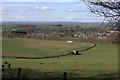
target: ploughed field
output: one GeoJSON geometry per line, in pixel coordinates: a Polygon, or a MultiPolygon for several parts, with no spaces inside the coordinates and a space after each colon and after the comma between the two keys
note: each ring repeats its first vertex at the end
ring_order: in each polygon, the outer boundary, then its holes
{"type": "MultiPolygon", "coordinates": [[[[100,45],[102,44],[97,44],[97,46],[93,48],[83,52],[80,53],[83,55],[71,55],[57,58],[39,59],[19,59],[3,58],[2,61],[4,62],[8,61],[7,62],[11,64],[11,72],[9,71],[3,71],[3,77],[10,77],[11,73],[12,74],[15,76],[13,77],[17,77],[18,72],[18,68],[22,68],[21,73],[21,77],[24,78],[61,78],[59,79],[63,78],[63,72],[67,72],[67,78],[90,78],[117,78],[118,76],[118,48],[116,45],[108,44],[100,45]]],[[[21,56],[20,54],[28,56],[28,55],[37,56],[43,56],[42,52],[43,54],[47,56],[49,55],[56,54],[65,54],[68,50],[68,52],[72,50],[74,48],[78,49],[82,49],[90,45],[89,44],[77,43],[81,45],[75,45],[76,43],[72,44],[61,41],[46,41],[23,39],[3,39],[3,55],[7,55],[7,54],[11,55],[15,54],[17,56],[21,56]],[[43,46],[46,45],[48,46],[43,46]],[[15,50],[10,50],[13,49],[15,50]],[[55,51],[57,52],[52,52],[55,51]],[[20,47],[20,51],[19,49],[20,47]],[[29,51],[30,49],[30,53],[29,51]],[[35,54],[35,50],[36,52],[35,54]],[[11,45],[13,46],[10,46],[11,45]],[[22,50],[24,51],[21,51],[22,50]]],[[[107,79],[104,79],[105,80],[107,79]]]]}
{"type": "Polygon", "coordinates": [[[73,50],[81,50],[86,48],[90,46],[90,44],[86,43],[88,44],[76,42],[70,43],[65,42],[67,41],[56,41],[44,40],[30,39],[26,39],[12,38],[14,39],[10,38],[5,38],[4,37],[3,41],[2,45],[3,43],[2,49],[3,47],[2,52],[3,50],[3,56],[8,56],[23,57],[43,57],[54,56],[64,54],[66,54],[72,51],[73,50]]]}

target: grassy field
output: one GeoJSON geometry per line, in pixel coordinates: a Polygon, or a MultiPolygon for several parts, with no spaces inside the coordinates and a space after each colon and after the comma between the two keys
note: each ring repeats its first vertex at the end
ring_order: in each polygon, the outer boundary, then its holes
{"type": "Polygon", "coordinates": [[[44,40],[28,39],[10,39],[7,38],[3,39],[3,56],[20,56],[35,57],[39,57],[37,56],[41,57],[52,56],[56,55],[67,54],[67,53],[72,51],[73,49],[78,50],[80,50],[86,48],[90,46],[90,44],[79,43],[77,42],[72,43],[68,43],[65,41],[54,41],[44,40]]]}
{"type": "MultiPolygon", "coordinates": [[[[12,68],[12,72],[14,75],[14,77],[17,77],[17,70],[20,66],[22,68],[21,75],[21,77],[37,78],[41,78],[45,77],[49,78],[58,77],[62,78],[63,74],[63,72],[67,72],[68,73],[67,78],[86,78],[90,77],[99,78],[114,78],[118,77],[117,72],[118,74],[118,47],[115,45],[109,44],[103,45],[97,44],[97,46],[87,51],[85,51],[81,53],[83,55],[71,55],[63,57],[58,58],[44,59],[3,59],[3,62],[7,61],[8,62],[11,64],[12,68]]],[[[3,76],[7,76],[7,78],[9,74],[7,75],[6,73],[8,72],[4,71],[3,74],[3,76]]],[[[27,45],[27,43],[24,43],[24,46],[28,47],[31,44],[27,45]]],[[[33,44],[30,48],[34,47],[35,44],[33,44]]],[[[2,40],[5,41],[7,40],[2,40]]],[[[54,49],[56,49],[55,47],[54,49]]]]}

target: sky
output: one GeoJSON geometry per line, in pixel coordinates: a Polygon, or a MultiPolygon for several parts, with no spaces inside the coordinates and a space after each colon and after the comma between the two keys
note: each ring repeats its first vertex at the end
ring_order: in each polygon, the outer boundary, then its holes
{"type": "MultiPolygon", "coordinates": [[[[77,2],[82,1],[84,0],[0,0],[3,2],[77,2]]],[[[94,0],[91,0],[92,1],[94,0]]],[[[97,0],[95,0],[95,1],[96,1],[97,0]]],[[[90,1],[90,0],[89,0],[89,1],[90,1]]]]}
{"type": "Polygon", "coordinates": [[[31,0],[31,2],[27,2],[29,1],[27,0],[18,0],[14,1],[16,0],[11,0],[12,1],[14,2],[10,2],[10,0],[8,0],[4,0],[2,3],[2,21],[51,21],[49,22],[56,21],[65,21],[82,22],[102,22],[103,20],[103,19],[94,14],[93,15],[87,7],[86,4],[80,1],[81,2],[70,0],[63,0],[63,2],[54,2],[54,0],[51,0],[51,2],[47,1],[49,2],[39,2],[41,0],[38,0],[38,2],[32,2],[34,0],[31,0]]]}

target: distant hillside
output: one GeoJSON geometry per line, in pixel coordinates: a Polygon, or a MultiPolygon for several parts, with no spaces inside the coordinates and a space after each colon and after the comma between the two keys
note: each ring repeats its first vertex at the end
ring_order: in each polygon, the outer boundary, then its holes
{"type": "MultiPolygon", "coordinates": [[[[52,24],[57,25],[58,24],[70,26],[80,25],[89,26],[98,26],[102,24],[101,22],[37,22],[33,21],[35,22],[31,21],[18,21],[20,22],[16,21],[6,21],[2,22],[2,25],[7,25],[20,24],[28,24],[41,25],[54,25],[52,24]]],[[[106,24],[106,23],[105,22],[105,24],[106,24]]]]}

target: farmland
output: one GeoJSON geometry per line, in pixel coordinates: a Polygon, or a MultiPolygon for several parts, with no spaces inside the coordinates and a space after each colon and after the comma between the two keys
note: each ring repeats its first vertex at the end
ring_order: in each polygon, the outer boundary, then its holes
{"type": "Polygon", "coordinates": [[[1,57],[1,68],[0,72],[2,80],[36,80],[34,79],[41,80],[98,80],[119,80],[120,75],[119,68],[119,61],[118,48],[120,45],[120,27],[119,29],[120,23],[120,1],[114,0],[107,2],[105,0],[101,1],[91,1],[69,0],[45,0],[47,1],[39,0],[21,0],[7,1],[7,2],[3,0],[1,9],[2,13],[2,20],[0,24],[0,29],[1,47],[0,52],[2,52],[1,57]]]}
{"type": "MultiPolygon", "coordinates": [[[[99,78],[100,77],[105,78],[103,77],[115,78],[119,75],[117,75],[118,71],[118,49],[116,45],[108,44],[97,44],[97,46],[87,51],[85,51],[81,53],[83,55],[71,55],[63,57],[46,59],[16,59],[4,58],[3,61],[4,62],[6,61],[11,64],[12,72],[14,75],[14,77],[17,77],[17,69],[21,67],[22,69],[21,77],[25,76],[31,78],[41,78],[45,77],[52,78],[58,77],[62,78],[63,74],[63,72],[67,72],[68,73],[67,78],[82,78],[95,77],[99,78]]],[[[6,38],[8,39],[3,39],[3,55],[7,55],[12,56],[10,55],[21,56],[29,56],[33,57],[38,56],[48,56],[62,54],[60,53],[64,54],[74,49],[79,49],[79,50],[87,47],[91,45],[77,42],[73,44],[69,43],[69,44],[63,41],[51,41],[45,40],[47,41],[32,39],[10,39],[6,38]],[[18,52],[18,48],[20,49],[18,52]],[[44,55],[42,54],[43,52],[44,54],[44,55]],[[46,45],[48,46],[43,46],[46,45]],[[52,51],[54,50],[55,52],[52,51]],[[78,45],[79,44],[81,45],[78,45]],[[15,50],[12,50],[13,49],[15,50]]],[[[3,76],[6,77],[4,76],[8,77],[9,76],[5,73],[7,72],[3,72],[3,76]]]]}
{"type": "Polygon", "coordinates": [[[56,55],[65,54],[69,52],[70,52],[75,49],[76,50],[80,50],[86,48],[90,46],[90,44],[80,43],[78,42],[68,43],[65,41],[55,41],[45,40],[29,39],[14,39],[7,38],[3,39],[3,55],[6,56],[6,55],[9,56],[22,56],[37,57],[35,56],[43,57],[56,55]]]}

